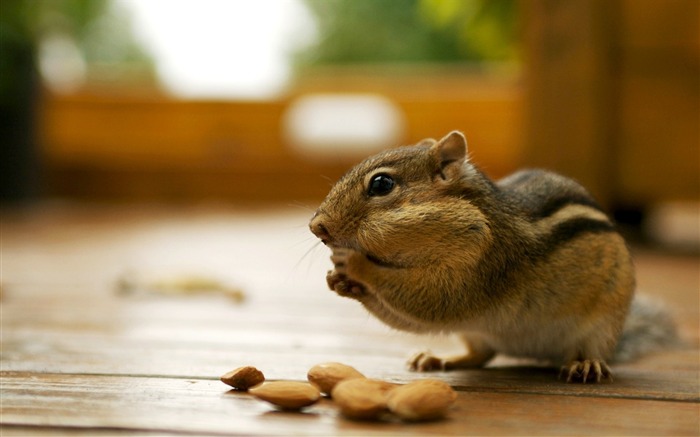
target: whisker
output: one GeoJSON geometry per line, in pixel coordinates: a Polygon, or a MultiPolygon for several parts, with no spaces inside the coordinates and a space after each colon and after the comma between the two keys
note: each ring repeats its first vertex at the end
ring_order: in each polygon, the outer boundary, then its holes
{"type": "Polygon", "coordinates": [[[330,177],[322,174],[320,174],[319,177],[327,182],[329,187],[333,187],[335,185],[336,181],[336,179],[330,177]]]}
{"type": "Polygon", "coordinates": [[[290,249],[295,248],[299,246],[300,245],[305,244],[309,242],[309,240],[314,240],[313,246],[314,245],[315,246],[322,242],[321,241],[310,235],[306,235],[303,240],[293,244],[288,248],[290,249]]]}
{"type": "Polygon", "coordinates": [[[317,248],[318,248],[322,241],[318,240],[301,256],[301,257],[295,265],[295,269],[298,268],[302,261],[303,261],[317,248]]]}
{"type": "Polygon", "coordinates": [[[292,207],[303,210],[308,212],[312,212],[312,214],[315,210],[315,209],[306,204],[304,204],[298,201],[294,201],[294,202],[287,204],[287,206],[292,207]]]}
{"type": "MultiPolygon", "coordinates": [[[[315,250],[321,245],[321,241],[317,240],[299,259],[295,264],[291,271],[289,273],[287,280],[291,277],[292,273],[299,270],[301,263],[307,259],[311,253],[315,250]]],[[[309,263],[307,269],[307,275],[308,275],[312,264],[309,263]]]]}

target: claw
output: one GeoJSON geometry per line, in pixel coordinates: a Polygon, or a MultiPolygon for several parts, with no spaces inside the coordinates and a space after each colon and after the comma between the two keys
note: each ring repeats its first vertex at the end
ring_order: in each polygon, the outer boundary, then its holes
{"type": "Polygon", "coordinates": [[[604,362],[602,362],[598,363],[602,366],[602,370],[600,374],[601,376],[605,376],[610,382],[613,382],[613,379],[612,372],[609,366],[604,362]]]}
{"type": "Polygon", "coordinates": [[[593,363],[594,373],[596,377],[596,383],[600,383],[602,379],[603,371],[600,362],[594,361],[593,363]]]}
{"type": "MultiPolygon", "coordinates": [[[[588,378],[591,367],[591,362],[589,361],[584,361],[583,363],[582,376],[582,381],[585,385],[587,378],[588,378]]],[[[601,378],[599,374],[596,374],[597,378],[601,378]]]]}
{"type": "Polygon", "coordinates": [[[566,382],[569,383],[578,380],[585,384],[590,377],[595,377],[595,382],[600,383],[604,377],[612,382],[612,373],[608,365],[603,360],[584,360],[582,361],[573,361],[568,364],[561,367],[559,377],[561,379],[563,375],[567,374],[566,382]]]}

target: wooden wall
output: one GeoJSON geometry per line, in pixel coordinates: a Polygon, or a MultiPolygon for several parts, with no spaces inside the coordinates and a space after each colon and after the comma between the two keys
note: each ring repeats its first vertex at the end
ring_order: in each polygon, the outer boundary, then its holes
{"type": "Polygon", "coordinates": [[[315,93],[379,93],[395,103],[406,123],[399,143],[408,144],[458,128],[467,134],[473,159],[495,178],[524,165],[551,168],[582,181],[607,207],[641,207],[664,200],[697,200],[700,196],[700,2],[696,0],[530,0],[522,3],[524,81],[510,70],[414,67],[319,69],[307,72],[295,83],[288,95],[278,101],[248,102],[180,101],[155,96],[119,97],[87,92],[76,96],[45,96],[41,125],[44,150],[45,192],[50,195],[97,199],[196,200],[210,198],[234,202],[318,202],[327,191],[329,184],[363,156],[340,156],[335,161],[317,160],[294,153],[283,132],[283,116],[297,97],[315,93]]]}
{"type": "Polygon", "coordinates": [[[181,101],[154,97],[112,97],[89,94],[74,96],[47,96],[43,105],[42,134],[47,175],[45,186],[49,195],[96,199],[183,201],[213,199],[234,202],[298,202],[315,204],[325,196],[331,183],[365,156],[342,155],[332,161],[317,159],[296,153],[287,140],[283,128],[285,114],[297,97],[314,93],[340,92],[347,93],[381,93],[395,104],[405,122],[405,130],[398,144],[386,144],[387,147],[413,143],[427,137],[439,137],[454,129],[462,129],[467,133],[476,160],[497,177],[516,168],[521,136],[520,123],[520,92],[511,82],[491,85],[481,81],[462,83],[457,90],[447,76],[443,82],[439,75],[393,82],[388,87],[359,73],[353,73],[344,85],[335,83],[332,87],[319,76],[299,85],[293,94],[278,101],[256,102],[181,101]]]}
{"type": "Polygon", "coordinates": [[[287,199],[291,201],[319,197],[327,188],[328,182],[321,177],[325,170],[330,178],[341,173],[340,163],[320,168],[295,156],[282,145],[280,122],[286,104],[279,102],[188,102],[160,99],[132,99],[89,97],[49,97],[45,103],[43,134],[48,171],[47,189],[50,195],[97,199],[184,201],[208,199],[254,202],[263,202],[287,199]]]}
{"type": "Polygon", "coordinates": [[[525,163],[557,169],[580,180],[608,205],[627,207],[640,207],[663,200],[691,200],[700,198],[700,69],[700,3],[696,0],[592,0],[588,1],[535,0],[524,2],[526,87],[528,91],[524,111],[526,118],[525,163]]]}

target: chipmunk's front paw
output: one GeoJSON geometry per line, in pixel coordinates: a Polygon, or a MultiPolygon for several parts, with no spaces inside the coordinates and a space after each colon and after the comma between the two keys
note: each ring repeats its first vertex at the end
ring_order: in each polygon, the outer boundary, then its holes
{"type": "Polygon", "coordinates": [[[421,372],[434,371],[441,371],[445,370],[445,360],[438,357],[434,356],[428,352],[419,352],[410,359],[407,364],[410,370],[415,371],[421,372]]]}
{"type": "Polygon", "coordinates": [[[585,384],[589,379],[599,383],[605,378],[612,382],[613,379],[611,370],[604,360],[579,360],[572,361],[566,365],[562,366],[559,375],[560,380],[566,374],[566,382],[581,382],[585,384]]]}
{"type": "Polygon", "coordinates": [[[351,249],[339,248],[334,248],[331,256],[331,260],[334,265],[334,270],[328,272],[326,279],[329,288],[344,297],[348,297],[357,299],[365,295],[366,291],[365,286],[347,276],[347,269],[351,254],[353,253],[351,249]]]}
{"type": "Polygon", "coordinates": [[[340,273],[335,270],[329,271],[326,278],[329,288],[334,291],[339,295],[345,297],[353,298],[357,299],[365,295],[366,291],[363,285],[348,278],[344,273],[340,273]]]}

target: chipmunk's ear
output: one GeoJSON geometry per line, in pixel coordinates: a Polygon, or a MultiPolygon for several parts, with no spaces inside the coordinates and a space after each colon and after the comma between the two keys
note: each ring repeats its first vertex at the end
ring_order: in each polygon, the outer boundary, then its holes
{"type": "Polygon", "coordinates": [[[435,155],[440,166],[440,170],[443,174],[448,167],[455,167],[459,168],[463,162],[467,159],[467,142],[463,134],[458,131],[452,131],[432,146],[432,150],[435,155]]]}

